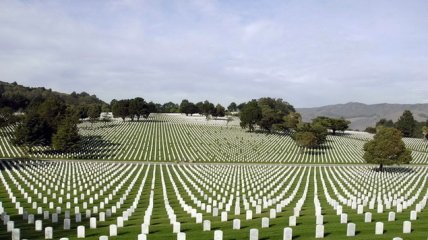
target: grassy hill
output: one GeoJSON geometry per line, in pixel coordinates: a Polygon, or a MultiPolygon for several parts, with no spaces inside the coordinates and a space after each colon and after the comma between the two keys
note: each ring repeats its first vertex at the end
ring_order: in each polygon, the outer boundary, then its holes
{"type": "MultiPolygon", "coordinates": [[[[219,120],[206,121],[204,117],[194,117],[177,114],[152,114],[149,119],[138,122],[127,122],[115,121],[108,123],[97,123],[93,125],[86,122],[79,125],[80,132],[83,136],[83,147],[75,152],[66,154],[58,153],[47,148],[37,147],[30,155],[25,149],[10,145],[13,127],[3,128],[0,140],[0,157],[27,157],[43,159],[48,158],[93,159],[174,162],[213,162],[222,163],[226,162],[249,163],[363,163],[363,144],[371,138],[371,134],[356,133],[334,136],[328,136],[327,143],[319,149],[307,150],[302,153],[290,137],[278,134],[249,133],[239,127],[238,118],[227,126],[225,121],[219,120]]],[[[428,155],[425,143],[420,139],[404,139],[408,146],[413,149],[414,163],[428,163],[428,155]]]]}

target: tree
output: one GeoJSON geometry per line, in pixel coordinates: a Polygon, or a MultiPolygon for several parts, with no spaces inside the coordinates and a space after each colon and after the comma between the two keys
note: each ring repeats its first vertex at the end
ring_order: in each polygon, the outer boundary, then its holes
{"type": "Polygon", "coordinates": [[[24,118],[23,122],[19,124],[15,130],[14,134],[13,143],[17,145],[22,145],[27,146],[30,153],[32,152],[32,147],[38,145],[47,146],[51,144],[52,136],[56,130],[49,124],[49,122],[39,114],[35,112],[29,112],[24,118]]]}
{"type": "Polygon", "coordinates": [[[375,134],[376,132],[376,128],[372,127],[367,127],[365,130],[365,132],[375,134]]]}
{"type": "Polygon", "coordinates": [[[295,130],[302,122],[302,118],[300,114],[301,113],[294,112],[290,112],[287,116],[283,117],[283,123],[274,125],[274,128],[278,130],[278,131],[282,131],[285,133],[289,132],[291,129],[295,130]]]}
{"type": "Polygon", "coordinates": [[[382,127],[378,131],[373,140],[367,142],[364,146],[364,153],[363,157],[367,163],[381,164],[380,165],[378,170],[383,171],[383,165],[402,164],[408,164],[412,159],[411,150],[407,149],[402,139],[400,131],[394,128],[382,127]]]}
{"type": "Polygon", "coordinates": [[[283,118],[291,112],[296,112],[293,106],[279,98],[277,99],[266,97],[264,98],[260,98],[257,102],[262,111],[262,117],[258,123],[261,128],[270,132],[274,126],[278,126],[278,124],[282,124],[284,122],[283,118]]]}
{"type": "Polygon", "coordinates": [[[214,115],[212,116],[216,115],[215,111],[215,107],[213,103],[211,103],[207,100],[205,100],[201,106],[202,107],[201,111],[202,109],[202,113],[208,120],[209,116],[210,115],[214,115]]]}
{"type": "Polygon", "coordinates": [[[15,115],[14,114],[12,109],[8,107],[2,107],[4,108],[0,108],[0,128],[3,127],[16,123],[18,120],[19,122],[19,117],[15,115]]]}
{"type": "Polygon", "coordinates": [[[236,112],[238,110],[237,105],[235,102],[231,102],[229,106],[227,108],[229,112],[236,112]]]}
{"type": "Polygon", "coordinates": [[[91,123],[91,127],[92,127],[94,122],[98,120],[99,120],[101,112],[101,106],[97,104],[93,104],[89,106],[88,111],[89,120],[91,123]]]}
{"type": "Polygon", "coordinates": [[[402,115],[395,124],[397,129],[400,130],[404,137],[413,137],[415,132],[416,122],[413,117],[413,115],[409,110],[405,110],[402,115]]]}
{"type": "Polygon", "coordinates": [[[74,119],[70,117],[68,117],[63,120],[59,126],[58,130],[57,131],[53,136],[52,140],[52,144],[54,149],[57,150],[64,152],[69,152],[75,150],[79,147],[80,137],[78,131],[77,125],[77,121],[74,119]]]}
{"type": "Polygon", "coordinates": [[[260,107],[255,99],[253,99],[245,105],[240,114],[240,120],[241,120],[240,124],[242,128],[249,128],[250,132],[254,130],[254,125],[261,120],[262,116],[262,112],[260,107]]]}
{"type": "Polygon", "coordinates": [[[129,116],[129,100],[118,100],[120,101],[115,100],[114,103],[112,100],[112,111],[114,116],[122,118],[123,121],[125,121],[125,118],[129,116]]]}
{"type": "Polygon", "coordinates": [[[139,97],[138,97],[130,100],[129,101],[129,114],[131,118],[131,121],[133,121],[135,116],[136,117],[138,122],[140,118],[142,116],[148,116],[144,118],[147,118],[150,113],[148,113],[148,107],[146,102],[143,98],[139,97]]]}
{"type": "Polygon", "coordinates": [[[180,111],[181,113],[185,113],[187,117],[189,114],[192,115],[195,113],[198,113],[198,109],[195,104],[190,102],[186,99],[183,99],[180,105],[180,111]]]}
{"type": "Polygon", "coordinates": [[[336,133],[336,131],[340,131],[344,132],[347,128],[348,129],[350,122],[346,120],[343,118],[331,118],[322,116],[316,117],[318,118],[313,119],[313,123],[319,124],[331,130],[334,136],[336,133]]]}
{"type": "Polygon", "coordinates": [[[327,139],[327,128],[318,123],[302,123],[304,124],[299,124],[294,133],[292,137],[297,144],[302,144],[298,142],[297,143],[298,138],[304,138],[302,137],[308,138],[309,134],[301,134],[304,133],[311,133],[315,138],[315,142],[311,142],[311,144],[309,145],[305,145],[306,148],[313,148],[318,147],[325,143],[327,139]]]}
{"type": "MultiPolygon", "coordinates": [[[[428,125],[424,126],[422,129],[422,133],[425,141],[426,139],[428,142],[428,125]]],[[[427,147],[428,149],[428,144],[427,147]]]]}
{"type": "Polygon", "coordinates": [[[213,111],[213,114],[211,114],[215,117],[224,117],[225,115],[225,108],[221,105],[219,104],[218,103],[213,111]]]}
{"type": "Polygon", "coordinates": [[[384,119],[380,119],[376,124],[376,128],[381,126],[386,127],[394,127],[394,124],[392,120],[388,120],[383,118],[384,119]]]}
{"type": "Polygon", "coordinates": [[[164,104],[163,104],[161,108],[161,112],[166,113],[176,113],[180,112],[180,109],[178,104],[172,102],[168,102],[164,104]]]}
{"type": "Polygon", "coordinates": [[[313,132],[305,131],[303,132],[296,132],[294,136],[294,139],[296,143],[301,149],[301,152],[302,154],[304,149],[313,148],[317,146],[317,138],[313,132]]]}

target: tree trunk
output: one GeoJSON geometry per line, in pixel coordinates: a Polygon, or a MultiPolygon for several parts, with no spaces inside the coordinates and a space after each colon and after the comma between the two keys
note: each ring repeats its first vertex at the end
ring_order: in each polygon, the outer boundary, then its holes
{"type": "Polygon", "coordinates": [[[380,163],[379,170],[381,172],[383,172],[383,163],[380,163]]]}

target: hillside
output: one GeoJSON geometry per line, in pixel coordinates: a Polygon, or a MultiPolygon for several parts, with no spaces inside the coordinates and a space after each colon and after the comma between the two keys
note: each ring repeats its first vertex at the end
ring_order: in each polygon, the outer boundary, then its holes
{"type": "Polygon", "coordinates": [[[424,104],[388,104],[386,103],[369,105],[361,103],[349,102],[351,103],[331,105],[321,107],[309,108],[298,108],[297,111],[301,113],[304,121],[309,121],[317,116],[338,117],[343,117],[351,121],[350,129],[364,130],[367,126],[374,126],[376,122],[383,118],[389,119],[396,121],[403,112],[405,110],[410,110],[417,121],[424,121],[428,120],[428,103],[424,104]]]}
{"type": "Polygon", "coordinates": [[[99,99],[94,95],[91,95],[85,92],[79,93],[74,92],[70,94],[57,92],[43,87],[28,87],[20,85],[15,82],[11,83],[0,81],[0,107],[9,107],[16,111],[20,111],[25,110],[30,103],[38,99],[44,99],[50,95],[55,95],[61,98],[68,105],[77,105],[98,104],[102,105],[106,103],[99,99]]]}

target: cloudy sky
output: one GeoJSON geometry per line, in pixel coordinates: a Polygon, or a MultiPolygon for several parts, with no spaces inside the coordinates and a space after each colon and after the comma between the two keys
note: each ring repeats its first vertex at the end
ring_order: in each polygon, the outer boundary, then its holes
{"type": "Polygon", "coordinates": [[[141,96],[148,100],[159,102],[173,101],[178,102],[185,97],[194,102],[206,99],[226,105],[232,101],[240,102],[264,96],[281,97],[299,108],[355,101],[367,103],[417,103],[428,102],[426,91],[428,79],[428,1],[356,0],[318,1],[294,0],[263,0],[221,1],[212,0],[82,1],[26,1],[0,0],[0,80],[31,86],[44,86],[62,92],[85,91],[96,95],[106,101],[141,96]]]}

